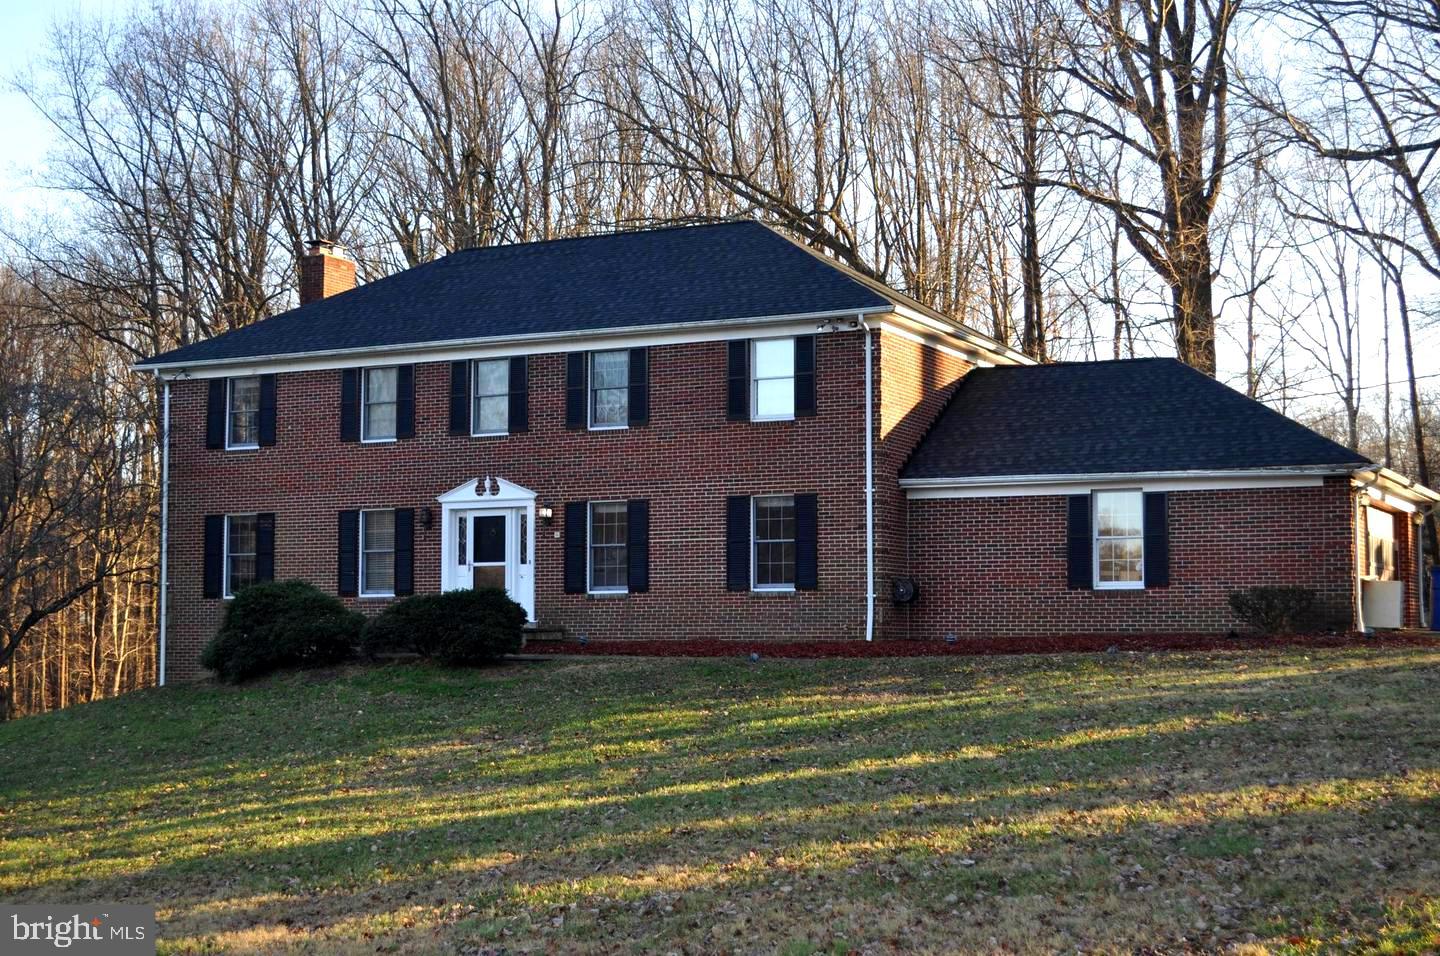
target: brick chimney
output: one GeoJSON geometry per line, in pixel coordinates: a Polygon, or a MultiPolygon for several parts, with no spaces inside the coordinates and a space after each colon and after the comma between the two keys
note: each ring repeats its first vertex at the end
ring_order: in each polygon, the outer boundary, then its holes
{"type": "Polygon", "coordinates": [[[330,240],[315,239],[309,241],[306,253],[299,261],[299,298],[301,306],[354,288],[356,277],[356,264],[340,244],[330,240]]]}

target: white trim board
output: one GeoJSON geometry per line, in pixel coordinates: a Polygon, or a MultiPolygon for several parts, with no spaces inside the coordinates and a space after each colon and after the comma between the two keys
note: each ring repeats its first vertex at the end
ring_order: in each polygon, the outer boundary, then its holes
{"type": "Polygon", "coordinates": [[[1088,493],[1099,490],[1135,488],[1148,492],[1267,489],[1322,486],[1326,473],[1246,474],[1157,474],[1150,475],[1058,476],[1048,479],[1026,477],[987,479],[982,483],[941,482],[933,479],[902,479],[900,483],[909,500],[1004,497],[1059,496],[1088,493]]]}
{"type": "Polygon", "coordinates": [[[756,337],[757,333],[775,337],[814,334],[820,325],[891,310],[888,306],[869,309],[691,323],[586,331],[572,331],[306,353],[161,364],[136,364],[137,371],[152,371],[164,379],[235,377],[268,373],[366,367],[545,354],[724,341],[756,337]]]}

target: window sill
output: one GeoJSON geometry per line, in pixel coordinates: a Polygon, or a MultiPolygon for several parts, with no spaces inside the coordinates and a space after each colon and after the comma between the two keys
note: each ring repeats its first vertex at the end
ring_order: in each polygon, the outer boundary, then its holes
{"type": "Polygon", "coordinates": [[[592,425],[587,426],[587,431],[598,432],[608,432],[629,430],[629,424],[613,425],[592,425]]]}
{"type": "Polygon", "coordinates": [[[374,593],[361,593],[357,595],[357,600],[391,600],[397,596],[392,592],[386,593],[376,592],[374,593]]]}
{"type": "Polygon", "coordinates": [[[389,437],[385,438],[362,438],[360,443],[366,445],[376,445],[393,444],[398,442],[398,437],[389,437]]]}
{"type": "Polygon", "coordinates": [[[1092,589],[1098,591],[1140,591],[1145,590],[1145,586],[1143,582],[1128,583],[1096,583],[1092,589]]]}
{"type": "Polygon", "coordinates": [[[752,587],[750,593],[764,595],[780,595],[797,593],[797,589],[791,585],[786,587],[752,587]]]}
{"type": "Polygon", "coordinates": [[[494,431],[490,432],[472,432],[469,437],[476,438],[498,438],[509,437],[510,433],[507,431],[494,431]]]}
{"type": "Polygon", "coordinates": [[[258,443],[257,444],[237,445],[233,445],[227,444],[224,450],[228,452],[258,451],[260,447],[258,443]]]}
{"type": "Polygon", "coordinates": [[[588,597],[595,598],[620,598],[627,597],[630,592],[626,589],[613,589],[611,590],[589,590],[586,592],[588,597]]]}
{"type": "Polygon", "coordinates": [[[774,416],[752,417],[748,420],[753,423],[792,422],[796,420],[796,416],[792,415],[782,416],[774,416]]]}

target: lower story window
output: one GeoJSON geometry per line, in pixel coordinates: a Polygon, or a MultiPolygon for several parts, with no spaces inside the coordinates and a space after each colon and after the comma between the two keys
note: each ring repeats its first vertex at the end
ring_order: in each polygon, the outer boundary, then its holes
{"type": "Polygon", "coordinates": [[[395,516],[393,510],[367,510],[360,513],[360,534],[361,542],[360,557],[361,593],[365,596],[390,596],[394,595],[395,547],[395,516]]]}
{"type": "Polygon", "coordinates": [[[611,502],[592,502],[590,506],[589,525],[589,589],[593,592],[623,592],[627,590],[628,576],[628,556],[627,551],[628,529],[627,503],[623,501],[611,502]]]}
{"type": "Polygon", "coordinates": [[[1095,580],[1097,588],[1143,588],[1143,494],[1140,490],[1096,492],[1094,496],[1095,533],[1095,580]]]}
{"type": "Polygon", "coordinates": [[[793,496],[765,496],[754,498],[752,506],[753,576],[752,586],[756,590],[790,590],[796,586],[796,535],[795,500],[793,496]]]}
{"type": "Polygon", "coordinates": [[[256,580],[257,535],[257,514],[227,516],[225,538],[225,597],[231,597],[256,580]]]}

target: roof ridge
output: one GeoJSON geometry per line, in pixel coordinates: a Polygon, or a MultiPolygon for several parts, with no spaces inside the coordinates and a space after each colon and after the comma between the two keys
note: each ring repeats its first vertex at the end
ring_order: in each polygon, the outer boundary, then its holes
{"type": "Polygon", "coordinates": [[[564,243],[574,243],[595,240],[610,239],[675,231],[684,231],[751,224],[765,228],[764,224],[751,217],[736,217],[728,219],[713,220],[709,219],[693,222],[666,223],[608,232],[597,232],[580,235],[572,235],[488,245],[471,246],[451,251],[429,262],[466,254],[498,252],[504,250],[520,249],[542,245],[551,246],[564,243]]]}

